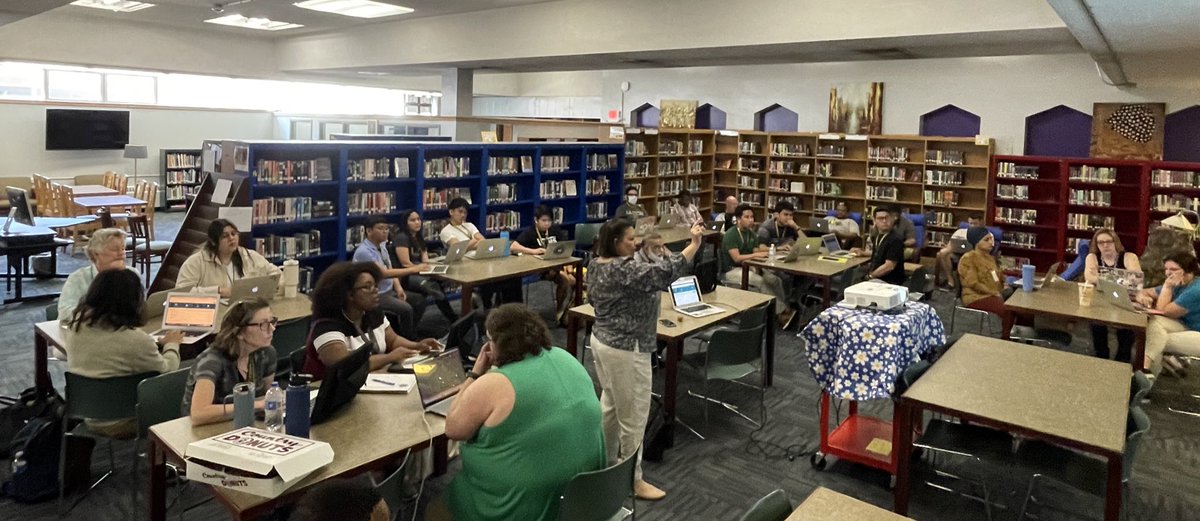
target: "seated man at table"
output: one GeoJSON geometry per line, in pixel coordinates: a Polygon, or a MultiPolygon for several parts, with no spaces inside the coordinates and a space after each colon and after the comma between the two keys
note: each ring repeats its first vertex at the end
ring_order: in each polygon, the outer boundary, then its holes
{"type": "Polygon", "coordinates": [[[104,228],[94,232],[88,242],[85,252],[90,263],[70,274],[65,282],[57,304],[59,319],[65,321],[71,318],[77,306],[87,292],[89,287],[99,272],[114,269],[126,269],[125,238],[125,232],[115,228],[104,228]]]}
{"type": "Polygon", "coordinates": [[[936,254],[935,275],[938,285],[944,284],[951,289],[955,289],[953,278],[950,274],[953,269],[953,260],[958,252],[952,251],[951,242],[956,239],[966,241],[968,229],[974,227],[980,227],[984,226],[982,216],[977,214],[972,214],[968,216],[967,227],[961,228],[953,232],[950,238],[936,254]]]}
{"type": "Polygon", "coordinates": [[[646,212],[642,206],[637,202],[639,197],[639,189],[635,186],[628,186],[625,190],[625,199],[623,203],[617,207],[613,218],[623,217],[633,221],[646,216],[646,212]]]}
{"type": "MultiPolygon", "coordinates": [[[[449,202],[449,221],[440,232],[440,239],[447,247],[465,240],[468,244],[467,249],[470,253],[475,251],[479,243],[485,239],[476,226],[467,220],[470,203],[465,198],[455,198],[449,202]]],[[[512,302],[519,302],[523,300],[520,278],[515,278],[494,283],[482,285],[480,291],[484,307],[490,308],[496,305],[512,302]],[[497,296],[500,302],[492,303],[497,296]]]]}
{"type": "Polygon", "coordinates": [[[676,198],[676,202],[672,207],[672,213],[678,215],[681,222],[690,226],[698,222],[704,222],[690,192],[686,189],[679,192],[676,198]]]}
{"type": "MultiPolygon", "coordinates": [[[[725,268],[724,278],[727,283],[740,284],[743,270],[742,262],[752,260],[767,260],[769,253],[768,247],[759,243],[759,237],[755,232],[755,213],[749,204],[740,204],[735,211],[738,215],[737,226],[725,232],[722,240],[721,255],[721,265],[725,268]]],[[[783,282],[773,271],[754,268],[749,271],[749,284],[761,292],[775,296],[775,309],[781,325],[786,325],[795,313],[789,308],[783,282]]]]}
{"type": "Polygon", "coordinates": [[[862,241],[861,232],[859,224],[851,218],[846,203],[840,201],[835,208],[835,215],[826,217],[829,222],[830,232],[835,234],[842,248],[848,250],[862,246],[862,241]]]}
{"type": "Polygon", "coordinates": [[[858,255],[871,257],[866,278],[869,280],[876,279],[889,284],[904,285],[906,278],[904,270],[904,241],[900,232],[893,225],[893,214],[889,209],[878,208],[874,215],[874,224],[871,234],[871,241],[868,245],[869,251],[857,248],[851,251],[858,255]]]}
{"type": "Polygon", "coordinates": [[[775,208],[775,216],[767,220],[760,225],[757,232],[760,243],[768,245],[773,244],[780,248],[787,247],[799,239],[807,237],[795,221],[795,206],[789,201],[779,201],[775,208]]]}
{"type": "MultiPolygon", "coordinates": [[[[912,221],[901,215],[899,207],[895,206],[885,206],[876,208],[874,216],[878,214],[880,210],[885,210],[891,215],[891,227],[896,230],[903,243],[903,251],[904,259],[912,259],[916,252],[915,248],[916,242],[916,231],[915,226],[912,221]]],[[[867,241],[874,243],[879,241],[878,237],[879,229],[874,226],[869,233],[867,241]]]]}
{"type": "Polygon", "coordinates": [[[381,310],[394,316],[399,322],[394,326],[400,335],[410,338],[416,338],[416,327],[419,323],[426,307],[426,299],[415,291],[411,296],[404,290],[400,281],[402,277],[419,273],[423,267],[396,268],[391,265],[391,257],[384,249],[389,237],[390,227],[385,218],[378,216],[370,216],[364,222],[366,236],[353,253],[352,260],[356,262],[373,262],[379,267],[383,278],[379,281],[378,288],[381,310]]]}
{"type": "MultiPolygon", "coordinates": [[[[548,245],[567,239],[567,234],[557,225],[553,223],[553,210],[547,206],[541,205],[535,211],[533,225],[521,232],[511,246],[511,251],[515,253],[534,255],[544,255],[548,245]]],[[[572,267],[563,267],[551,270],[543,274],[543,279],[552,281],[556,283],[556,314],[560,323],[566,325],[566,312],[570,306],[575,280],[572,267]]]]}

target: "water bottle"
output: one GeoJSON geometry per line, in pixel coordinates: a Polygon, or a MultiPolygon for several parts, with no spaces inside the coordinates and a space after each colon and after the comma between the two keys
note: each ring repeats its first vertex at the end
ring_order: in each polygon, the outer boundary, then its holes
{"type": "Polygon", "coordinates": [[[774,262],[776,258],[776,246],[775,244],[771,244],[769,248],[769,261],[774,262]]]}
{"type": "Polygon", "coordinates": [[[273,382],[270,388],[265,395],[265,426],[268,431],[279,433],[284,431],[284,413],[285,409],[284,398],[284,392],[280,387],[278,382],[273,382]]]}
{"type": "Polygon", "coordinates": [[[1035,266],[1031,264],[1026,264],[1022,266],[1022,289],[1027,292],[1033,291],[1034,287],[1034,282],[1035,266]]]}
{"type": "Polygon", "coordinates": [[[234,412],[233,425],[234,429],[254,426],[254,396],[252,384],[244,382],[235,385],[233,391],[234,412]]]}
{"type": "Polygon", "coordinates": [[[310,392],[307,384],[311,379],[311,375],[294,373],[291,377],[286,393],[285,426],[287,435],[302,437],[308,437],[310,426],[310,392]]]}
{"type": "Polygon", "coordinates": [[[510,255],[510,244],[509,239],[510,235],[509,231],[506,230],[499,233],[499,238],[504,239],[505,243],[504,242],[503,256],[507,256],[510,255]]]}

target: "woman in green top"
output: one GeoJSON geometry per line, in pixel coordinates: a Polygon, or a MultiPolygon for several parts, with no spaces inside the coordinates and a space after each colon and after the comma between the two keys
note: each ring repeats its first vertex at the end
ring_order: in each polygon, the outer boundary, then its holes
{"type": "Polygon", "coordinates": [[[551,347],[549,332],[541,318],[521,304],[505,304],[490,312],[485,324],[489,343],[484,347],[446,419],[446,436],[461,441],[462,468],[447,492],[448,505],[456,521],[491,520],[553,521],[558,519],[558,500],[565,486],[576,474],[606,467],[600,405],[588,373],[575,358],[560,348],[551,347]]]}

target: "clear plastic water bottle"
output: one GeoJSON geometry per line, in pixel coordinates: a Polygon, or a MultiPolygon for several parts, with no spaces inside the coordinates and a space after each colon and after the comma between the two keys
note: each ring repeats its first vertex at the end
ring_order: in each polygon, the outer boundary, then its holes
{"type": "Polygon", "coordinates": [[[270,388],[265,395],[265,425],[267,430],[271,432],[284,432],[284,392],[279,386],[279,382],[273,382],[270,388]]]}
{"type": "Polygon", "coordinates": [[[776,246],[775,244],[771,244],[769,248],[769,261],[774,262],[776,259],[776,246]]]}

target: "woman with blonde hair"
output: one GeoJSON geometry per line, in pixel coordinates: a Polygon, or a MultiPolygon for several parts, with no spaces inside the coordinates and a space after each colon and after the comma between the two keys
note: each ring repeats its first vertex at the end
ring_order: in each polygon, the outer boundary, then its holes
{"type": "MultiPolygon", "coordinates": [[[[1100,280],[1110,278],[1116,269],[1130,272],[1143,273],[1137,254],[1125,251],[1118,235],[1112,229],[1099,229],[1094,234],[1089,246],[1089,252],[1085,259],[1084,281],[1093,284],[1100,280]]],[[[1095,355],[1105,359],[1109,358],[1109,328],[1105,325],[1093,323],[1090,327],[1095,355]]],[[[1116,361],[1129,361],[1135,337],[1134,331],[1123,329],[1116,329],[1118,344],[1116,361]]]]}
{"type": "MultiPolygon", "coordinates": [[[[245,382],[252,384],[255,397],[261,397],[270,388],[275,376],[277,357],[272,341],[278,321],[265,300],[256,298],[237,302],[227,312],[213,341],[197,358],[188,379],[182,404],[182,412],[190,416],[194,425],[213,423],[230,419],[233,413],[232,401],[228,399],[237,384],[245,382]]],[[[263,408],[263,399],[256,399],[255,409],[263,408]]]]}

